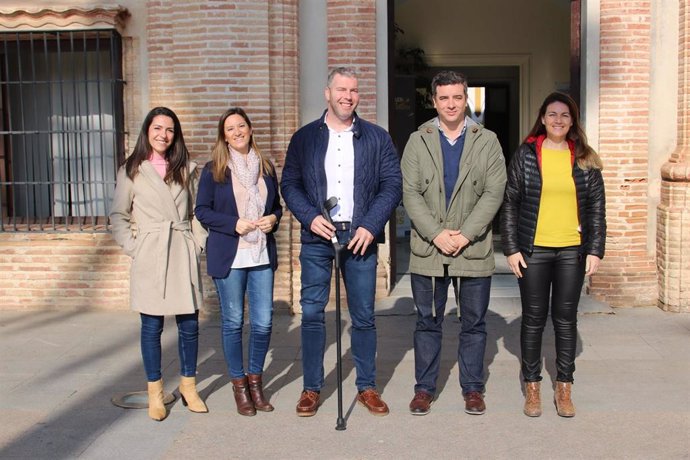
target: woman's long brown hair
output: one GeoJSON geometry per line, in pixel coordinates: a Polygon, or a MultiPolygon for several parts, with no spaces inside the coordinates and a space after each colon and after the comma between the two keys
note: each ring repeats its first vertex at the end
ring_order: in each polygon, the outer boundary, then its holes
{"type": "Polygon", "coordinates": [[[567,134],[566,138],[574,143],[575,149],[575,159],[579,167],[584,170],[591,169],[602,169],[603,165],[599,156],[588,143],[586,135],[581,125],[578,106],[574,100],[569,95],[559,92],[553,92],[546,97],[540,108],[539,113],[534,125],[526,138],[531,138],[546,134],[546,129],[541,119],[546,115],[547,106],[555,102],[560,102],[564,104],[568,107],[572,121],[572,125],[567,134]]]}

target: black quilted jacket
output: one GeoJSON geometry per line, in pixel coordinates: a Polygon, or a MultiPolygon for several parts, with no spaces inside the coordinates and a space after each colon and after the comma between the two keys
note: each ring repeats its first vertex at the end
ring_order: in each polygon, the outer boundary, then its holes
{"type": "MultiPolygon", "coordinates": [[[[521,252],[532,255],[541,194],[542,183],[537,150],[537,139],[530,139],[518,148],[509,165],[507,173],[508,177],[501,214],[501,231],[503,251],[506,256],[521,252]]],[[[603,258],[605,250],[606,222],[605,207],[605,191],[601,171],[597,169],[581,170],[576,163],[573,167],[573,178],[575,183],[582,242],[580,248],[580,254],[590,254],[603,258]]]]}

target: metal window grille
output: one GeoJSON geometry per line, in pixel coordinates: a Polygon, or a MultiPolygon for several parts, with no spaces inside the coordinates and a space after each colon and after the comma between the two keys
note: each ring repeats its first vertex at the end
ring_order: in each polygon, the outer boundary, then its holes
{"type": "Polygon", "coordinates": [[[123,91],[121,37],[115,30],[67,31],[0,33],[0,205],[0,231],[78,231],[95,232],[108,230],[107,217],[114,189],[117,169],[124,151],[123,91]]]}

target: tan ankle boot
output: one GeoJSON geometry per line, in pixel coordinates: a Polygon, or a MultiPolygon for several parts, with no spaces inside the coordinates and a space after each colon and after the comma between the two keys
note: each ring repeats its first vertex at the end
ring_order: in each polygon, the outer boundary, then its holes
{"type": "Polygon", "coordinates": [[[248,374],[248,382],[250,395],[253,402],[256,410],[267,412],[273,411],[274,407],[266,400],[263,393],[262,382],[262,374],[248,374]]]}
{"type": "Polygon", "coordinates": [[[246,376],[240,378],[230,379],[233,386],[233,391],[238,413],[245,416],[253,416],[256,414],[256,410],[248,389],[248,381],[246,376]]]}
{"type": "Polygon", "coordinates": [[[568,382],[556,382],[556,388],[554,398],[558,415],[562,417],[573,417],[575,414],[575,408],[571,398],[571,393],[572,383],[568,382]]]}
{"type": "Polygon", "coordinates": [[[537,417],[541,416],[542,412],[540,392],[540,382],[526,382],[525,387],[525,401],[523,410],[524,414],[530,417],[537,417]]]}
{"type": "Polygon", "coordinates": [[[148,398],[149,402],[148,413],[150,418],[157,421],[162,421],[168,415],[163,400],[164,400],[163,385],[162,378],[157,381],[153,382],[148,382],[148,398]]]}
{"type": "Polygon", "coordinates": [[[183,405],[187,406],[190,411],[198,413],[207,413],[208,409],[196,390],[195,377],[189,377],[181,376],[179,390],[183,405]]]}

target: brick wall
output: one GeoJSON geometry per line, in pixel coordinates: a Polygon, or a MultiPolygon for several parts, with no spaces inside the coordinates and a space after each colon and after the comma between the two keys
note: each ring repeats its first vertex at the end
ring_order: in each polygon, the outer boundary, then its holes
{"type": "MultiPolygon", "coordinates": [[[[327,64],[329,69],[339,66],[353,67],[357,71],[360,100],[357,114],[368,121],[376,122],[376,11],[375,0],[327,0],[327,44],[328,60],[327,64]]],[[[291,227],[293,234],[289,250],[292,261],[291,265],[292,269],[293,311],[300,312],[299,300],[301,268],[298,260],[300,249],[299,237],[300,225],[293,217],[291,227]]],[[[386,268],[389,262],[379,260],[377,271],[377,297],[385,297],[388,293],[388,276],[386,268]]],[[[345,289],[341,278],[341,299],[343,307],[347,306],[345,289]]],[[[333,277],[331,285],[331,308],[334,303],[335,277],[333,277]]]]}
{"type": "Polygon", "coordinates": [[[0,308],[7,309],[96,309],[129,310],[129,258],[125,256],[108,233],[0,233],[0,245],[2,249],[0,262],[0,308]]]}
{"type": "Polygon", "coordinates": [[[592,279],[590,289],[593,294],[617,306],[653,305],[656,301],[657,290],[656,271],[653,256],[648,255],[647,237],[648,167],[650,49],[651,6],[649,1],[625,1],[601,0],[600,113],[600,153],[604,162],[604,179],[606,184],[608,229],[607,252],[599,274],[592,279]]]}
{"type": "MultiPolygon", "coordinates": [[[[178,2],[170,0],[148,1],[149,88],[151,105],[166,105],[175,110],[181,120],[187,145],[193,158],[202,165],[208,161],[216,137],[218,118],[229,107],[242,106],[252,120],[255,139],[263,153],[273,160],[280,176],[288,141],[298,122],[297,0],[276,0],[257,2],[252,0],[212,1],[205,0],[178,2]]],[[[290,285],[291,271],[289,241],[291,235],[288,215],[278,231],[279,267],[275,282],[275,300],[287,307],[292,301],[290,285]]],[[[218,308],[212,281],[206,276],[204,286],[207,308],[218,308]]]]}
{"type": "MultiPolygon", "coordinates": [[[[127,84],[125,88],[125,125],[128,132],[125,148],[129,153],[139,131],[143,113],[155,105],[167,105],[179,115],[191,157],[202,164],[210,159],[210,151],[215,140],[218,117],[230,106],[243,106],[252,120],[257,141],[263,153],[273,160],[280,174],[288,141],[298,124],[297,0],[272,0],[264,2],[249,0],[206,0],[178,2],[170,0],[147,1],[147,35],[142,37],[123,36],[123,67],[127,84]],[[148,67],[143,71],[149,80],[149,107],[141,107],[141,96],[146,90],[139,79],[139,66],[145,63],[137,53],[141,42],[148,50],[148,67]]],[[[108,233],[71,233],[0,233],[0,308],[84,308],[129,309],[129,261],[108,233]]],[[[291,301],[290,219],[286,218],[278,233],[279,261],[280,267],[276,276],[275,297],[279,307],[287,308],[291,301]]],[[[217,300],[212,280],[204,276],[205,310],[217,310],[217,300]]],[[[205,259],[201,267],[205,274],[205,259]]]]}

